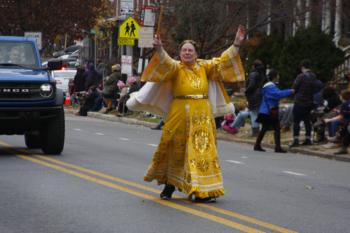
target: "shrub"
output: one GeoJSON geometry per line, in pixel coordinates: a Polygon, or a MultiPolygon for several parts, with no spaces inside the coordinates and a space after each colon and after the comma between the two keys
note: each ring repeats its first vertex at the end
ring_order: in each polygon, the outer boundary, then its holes
{"type": "Polygon", "coordinates": [[[278,67],[282,78],[281,83],[283,86],[288,87],[292,84],[296,76],[300,72],[299,68],[299,64],[301,60],[306,58],[311,60],[312,64],[312,69],[317,75],[320,80],[325,83],[332,79],[334,68],[342,63],[344,59],[344,52],[336,47],[333,42],[331,36],[324,33],[319,28],[310,28],[308,29],[298,31],[294,37],[287,40],[280,55],[278,67]]]}
{"type": "Polygon", "coordinates": [[[326,82],[332,79],[334,68],[343,62],[344,58],[344,52],[336,47],[333,42],[331,36],[324,33],[319,29],[314,27],[298,31],[295,36],[290,38],[284,42],[281,38],[274,36],[264,37],[260,36],[248,41],[246,46],[242,51],[242,56],[246,58],[245,63],[246,70],[249,71],[252,63],[256,58],[260,59],[265,63],[278,70],[280,74],[280,82],[282,88],[291,87],[292,84],[295,78],[300,71],[299,66],[300,61],[307,58],[311,60],[313,65],[312,69],[321,81],[326,82]]]}

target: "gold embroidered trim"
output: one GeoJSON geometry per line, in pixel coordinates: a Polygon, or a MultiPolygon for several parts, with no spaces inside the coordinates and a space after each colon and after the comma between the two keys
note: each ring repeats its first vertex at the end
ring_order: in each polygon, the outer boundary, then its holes
{"type": "Polygon", "coordinates": [[[174,99],[208,99],[208,95],[184,95],[182,96],[175,96],[174,99]]]}

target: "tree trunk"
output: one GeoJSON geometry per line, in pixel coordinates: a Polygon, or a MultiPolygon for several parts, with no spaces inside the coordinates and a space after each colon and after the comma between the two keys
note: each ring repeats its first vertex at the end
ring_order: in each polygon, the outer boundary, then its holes
{"type": "Polygon", "coordinates": [[[292,35],[295,36],[297,29],[297,5],[293,5],[293,12],[292,27],[292,35]]]}
{"type": "Polygon", "coordinates": [[[326,34],[330,34],[331,26],[331,9],[330,0],[323,0],[322,5],[322,32],[323,30],[326,34]]]}
{"type": "Polygon", "coordinates": [[[305,11],[306,9],[305,16],[305,28],[308,28],[311,24],[311,13],[310,0],[306,0],[305,5],[305,11]]]}
{"type": "Polygon", "coordinates": [[[295,24],[296,22],[295,28],[295,32],[301,28],[302,26],[302,21],[303,21],[301,12],[303,12],[303,9],[302,0],[297,0],[295,11],[295,24]]]}
{"type": "MultiPolygon", "coordinates": [[[[246,11],[246,28],[249,29],[250,27],[251,22],[250,21],[250,0],[247,0],[246,11]]],[[[246,38],[247,39],[249,39],[249,33],[247,33],[246,38]]]]}
{"type": "Polygon", "coordinates": [[[337,47],[339,45],[339,41],[341,37],[341,27],[342,9],[342,0],[336,0],[335,15],[335,26],[334,24],[335,29],[334,38],[333,40],[337,47]]]}
{"type": "Polygon", "coordinates": [[[266,35],[269,36],[271,35],[271,12],[272,4],[272,0],[268,0],[267,10],[268,22],[266,28],[266,35]]]}

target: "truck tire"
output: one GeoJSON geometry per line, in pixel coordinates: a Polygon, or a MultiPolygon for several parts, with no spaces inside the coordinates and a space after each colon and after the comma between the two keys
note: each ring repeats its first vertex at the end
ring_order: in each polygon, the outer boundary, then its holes
{"type": "Polygon", "coordinates": [[[41,148],[41,139],[39,133],[25,133],[25,143],[28,149],[34,149],[41,148]]]}
{"type": "Polygon", "coordinates": [[[65,131],[65,122],[64,111],[63,106],[55,117],[50,119],[45,123],[43,128],[42,128],[40,133],[42,145],[41,147],[43,152],[46,154],[54,155],[58,155],[62,152],[64,147],[65,131]]]}

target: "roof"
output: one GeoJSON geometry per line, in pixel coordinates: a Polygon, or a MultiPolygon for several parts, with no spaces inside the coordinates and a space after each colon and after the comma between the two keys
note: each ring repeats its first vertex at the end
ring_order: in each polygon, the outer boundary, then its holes
{"type": "Polygon", "coordinates": [[[22,42],[26,42],[30,41],[31,42],[35,42],[35,39],[34,38],[19,36],[0,36],[0,41],[9,41],[22,42]]]}

